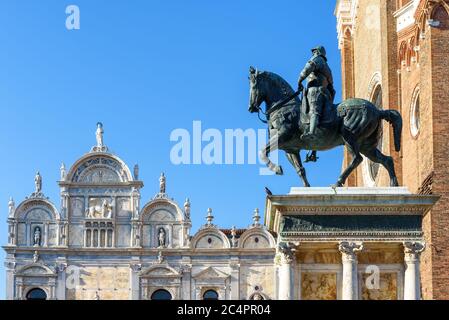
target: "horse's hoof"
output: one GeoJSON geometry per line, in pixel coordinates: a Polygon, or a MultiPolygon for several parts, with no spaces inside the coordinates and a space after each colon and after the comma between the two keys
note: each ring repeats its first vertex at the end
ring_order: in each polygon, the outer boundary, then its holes
{"type": "Polygon", "coordinates": [[[343,187],[343,183],[341,181],[337,181],[337,183],[332,185],[331,187],[334,189],[338,188],[343,187]]]}
{"type": "Polygon", "coordinates": [[[393,187],[399,187],[399,184],[397,178],[393,178],[390,183],[390,186],[393,187]]]}
{"type": "Polygon", "coordinates": [[[277,166],[275,170],[276,175],[281,175],[281,177],[284,173],[283,172],[282,166],[277,166]]]}

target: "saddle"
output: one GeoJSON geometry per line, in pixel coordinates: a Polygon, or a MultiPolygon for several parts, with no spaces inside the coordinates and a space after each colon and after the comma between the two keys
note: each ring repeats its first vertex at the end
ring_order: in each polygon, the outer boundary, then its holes
{"type": "MultiPolygon", "coordinates": [[[[320,118],[320,126],[324,126],[332,124],[336,122],[338,117],[337,112],[337,105],[328,101],[323,109],[322,114],[320,118]]],[[[302,102],[301,107],[301,124],[308,125],[310,124],[310,108],[309,103],[307,97],[307,89],[304,89],[302,102]]]]}

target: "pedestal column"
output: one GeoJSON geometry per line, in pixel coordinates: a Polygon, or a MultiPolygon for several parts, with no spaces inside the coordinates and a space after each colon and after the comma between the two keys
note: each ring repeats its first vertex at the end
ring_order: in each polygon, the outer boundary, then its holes
{"type": "Polygon", "coordinates": [[[278,268],[279,276],[279,300],[293,300],[294,297],[293,290],[294,287],[293,282],[294,275],[293,271],[293,267],[295,258],[294,253],[295,250],[292,245],[283,243],[278,245],[277,261],[279,266],[278,268]]]}
{"type": "Polygon", "coordinates": [[[341,242],[339,245],[339,250],[342,254],[343,273],[342,280],[342,300],[358,300],[358,279],[357,264],[358,266],[357,257],[357,253],[363,249],[363,244],[360,242],[341,242]]]}
{"type": "Polygon", "coordinates": [[[421,300],[420,273],[420,254],[424,251],[425,247],[425,242],[404,242],[404,259],[405,265],[404,288],[404,300],[421,300]]]}

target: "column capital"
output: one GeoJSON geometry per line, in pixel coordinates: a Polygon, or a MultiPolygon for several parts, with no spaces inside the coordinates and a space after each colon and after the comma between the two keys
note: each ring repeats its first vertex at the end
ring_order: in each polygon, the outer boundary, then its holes
{"type": "Polygon", "coordinates": [[[405,260],[406,262],[411,261],[413,261],[419,259],[420,254],[424,251],[426,247],[425,242],[421,241],[416,241],[418,242],[403,242],[404,248],[405,260]]]}
{"type": "Polygon", "coordinates": [[[363,243],[358,241],[352,242],[346,241],[342,241],[341,243],[340,241],[338,248],[342,255],[343,260],[356,260],[357,256],[357,253],[363,250],[363,243]]]}
{"type": "Polygon", "coordinates": [[[142,269],[142,264],[138,263],[133,263],[135,264],[130,264],[130,267],[133,272],[137,273],[141,271],[142,269]]]}
{"type": "Polygon", "coordinates": [[[277,249],[276,260],[281,264],[290,264],[294,262],[295,260],[295,253],[297,249],[297,245],[290,243],[288,243],[282,242],[278,244],[277,249]]]}

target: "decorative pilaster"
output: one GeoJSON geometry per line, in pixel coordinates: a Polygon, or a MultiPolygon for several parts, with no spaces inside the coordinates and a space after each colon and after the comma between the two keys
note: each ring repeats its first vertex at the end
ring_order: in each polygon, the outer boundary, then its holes
{"type": "Polygon", "coordinates": [[[279,300],[293,300],[294,298],[293,287],[294,289],[293,280],[294,273],[293,271],[293,267],[295,259],[295,248],[293,244],[279,243],[277,250],[276,261],[279,265],[278,269],[279,275],[279,300]]]}
{"type": "Polygon", "coordinates": [[[240,262],[238,257],[234,257],[232,258],[231,259],[230,265],[231,273],[231,282],[230,287],[231,285],[230,299],[233,300],[239,300],[240,298],[240,262]]]}
{"type": "Polygon", "coordinates": [[[405,265],[404,288],[404,300],[421,300],[420,273],[420,257],[421,253],[425,250],[425,242],[404,242],[404,259],[405,265]]]}
{"type": "Polygon", "coordinates": [[[180,297],[185,300],[189,300],[193,299],[193,295],[191,290],[192,274],[192,267],[191,260],[190,256],[186,256],[182,258],[182,281],[182,294],[180,297]]]}
{"type": "MultiPolygon", "coordinates": [[[[131,291],[130,296],[131,300],[139,300],[140,298],[140,288],[139,284],[140,280],[139,275],[142,269],[142,266],[138,259],[134,259],[133,263],[130,264],[131,282],[131,291]]],[[[145,289],[142,290],[146,290],[146,287],[145,289]]]]}
{"type": "Polygon", "coordinates": [[[58,300],[66,300],[66,271],[68,266],[67,263],[66,259],[58,259],[58,260],[55,266],[55,271],[56,269],[57,275],[55,293],[55,299],[58,300]]]}
{"type": "Polygon", "coordinates": [[[340,242],[339,246],[339,250],[342,254],[343,273],[342,280],[342,300],[358,300],[358,280],[357,263],[358,265],[357,256],[357,252],[361,251],[363,248],[362,242],[348,242],[340,242]]]}

